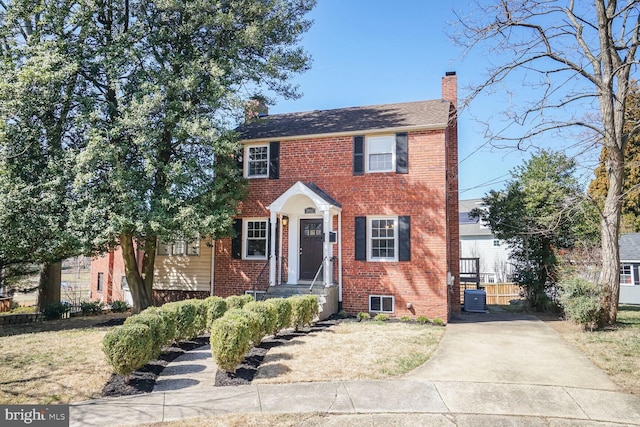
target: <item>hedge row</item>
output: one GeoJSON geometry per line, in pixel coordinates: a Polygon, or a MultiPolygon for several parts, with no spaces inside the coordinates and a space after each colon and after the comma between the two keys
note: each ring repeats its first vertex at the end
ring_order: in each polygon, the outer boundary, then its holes
{"type": "Polygon", "coordinates": [[[297,329],[302,326],[311,324],[318,312],[316,296],[298,296],[285,299],[272,299],[257,303],[251,295],[223,297],[212,296],[205,299],[193,299],[165,304],[161,307],[150,307],[138,314],[130,316],[122,326],[111,329],[103,339],[103,350],[115,373],[125,375],[127,382],[131,373],[160,355],[162,348],[179,341],[191,339],[211,330],[212,353],[217,365],[226,370],[233,370],[242,360],[252,345],[258,345],[265,335],[275,335],[282,329],[293,326],[297,329]]]}
{"type": "MultiPolygon", "coordinates": [[[[168,346],[175,342],[191,339],[206,332],[210,327],[212,322],[223,315],[227,310],[228,302],[222,298],[213,296],[202,300],[194,299],[164,304],[162,307],[150,307],[138,314],[128,317],[123,326],[110,329],[103,339],[103,351],[114,372],[126,376],[127,382],[132,372],[158,357],[163,347],[168,346]]],[[[242,301],[246,303],[247,298],[242,297],[242,301]]]]}
{"type": "Polygon", "coordinates": [[[266,335],[275,335],[284,328],[293,327],[297,330],[301,327],[311,325],[318,313],[318,301],[316,296],[310,295],[306,296],[296,296],[285,299],[280,298],[267,300],[262,302],[246,302],[239,308],[229,309],[226,313],[211,324],[210,342],[212,355],[218,367],[226,371],[235,372],[236,368],[242,361],[252,346],[257,346],[266,335]]]}

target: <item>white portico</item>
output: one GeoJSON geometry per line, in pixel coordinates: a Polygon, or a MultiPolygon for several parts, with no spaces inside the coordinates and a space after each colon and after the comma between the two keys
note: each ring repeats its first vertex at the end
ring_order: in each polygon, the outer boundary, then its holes
{"type": "Polygon", "coordinates": [[[326,287],[337,284],[341,292],[342,281],[341,234],[341,205],[310,181],[308,184],[298,181],[267,207],[270,212],[271,236],[278,236],[270,241],[269,272],[269,286],[282,285],[283,253],[283,242],[287,243],[287,284],[300,284],[321,283],[326,287]],[[337,257],[337,283],[334,283],[333,257],[337,257]],[[334,223],[338,225],[334,230],[334,223]],[[285,234],[289,239],[284,239],[285,234]]]}

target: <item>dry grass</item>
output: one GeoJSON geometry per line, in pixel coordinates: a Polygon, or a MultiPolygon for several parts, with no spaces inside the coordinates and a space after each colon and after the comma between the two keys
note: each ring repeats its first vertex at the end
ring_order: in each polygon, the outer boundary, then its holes
{"type": "Polygon", "coordinates": [[[625,392],[640,395],[640,306],[620,306],[618,314],[618,323],[616,327],[605,330],[585,333],[579,325],[566,321],[543,319],[550,326],[560,333],[564,339],[573,345],[586,355],[592,362],[605,371],[612,380],[625,392]]]}
{"type": "Polygon", "coordinates": [[[426,361],[436,349],[446,329],[441,327],[417,324],[367,321],[368,322],[343,322],[324,330],[295,338],[283,345],[270,349],[259,368],[254,383],[280,383],[389,378],[408,372],[426,361]]]}
{"type": "Polygon", "coordinates": [[[95,325],[123,314],[110,314],[93,317],[83,317],[25,325],[7,326],[0,327],[0,404],[18,404],[31,403],[35,404],[66,403],[99,397],[104,384],[112,373],[101,350],[101,340],[109,327],[95,327],[95,325]]]}

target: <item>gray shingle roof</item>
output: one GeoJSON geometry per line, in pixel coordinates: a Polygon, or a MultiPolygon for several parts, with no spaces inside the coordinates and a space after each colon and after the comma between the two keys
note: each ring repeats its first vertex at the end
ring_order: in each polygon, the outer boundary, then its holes
{"type": "Polygon", "coordinates": [[[493,235],[489,227],[482,225],[479,220],[472,220],[468,217],[468,213],[475,209],[483,206],[483,200],[480,198],[474,199],[459,200],[459,230],[460,236],[486,236],[493,235]]]}
{"type": "Polygon", "coordinates": [[[323,110],[295,113],[269,115],[242,125],[237,129],[244,140],[278,138],[311,135],[364,132],[381,129],[430,128],[446,127],[449,117],[450,102],[442,100],[423,101],[323,110]]]}
{"type": "Polygon", "coordinates": [[[619,243],[620,261],[640,261],[640,233],[630,233],[626,234],[620,235],[619,239],[619,243]]]}

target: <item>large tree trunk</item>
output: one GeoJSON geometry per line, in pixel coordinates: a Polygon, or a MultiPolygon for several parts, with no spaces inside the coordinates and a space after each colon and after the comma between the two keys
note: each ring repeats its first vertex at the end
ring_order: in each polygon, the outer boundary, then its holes
{"type": "Polygon", "coordinates": [[[62,261],[54,263],[43,263],[40,268],[38,304],[38,309],[41,313],[48,305],[59,303],[61,298],[61,273],[62,261]]]}
{"type": "MultiPolygon", "coordinates": [[[[152,305],[152,295],[153,273],[151,275],[151,281],[144,280],[140,272],[132,235],[123,232],[120,236],[120,244],[122,251],[125,268],[125,275],[131,291],[133,303],[132,311],[133,315],[152,305]]],[[[144,273],[149,267],[143,263],[142,270],[144,273]]],[[[148,259],[147,250],[142,260],[148,259]]],[[[151,265],[151,271],[153,271],[153,265],[151,265]]],[[[156,257],[152,257],[154,262],[156,257]]],[[[153,253],[155,254],[155,247],[153,253]]]]}
{"type": "Polygon", "coordinates": [[[620,270],[618,236],[622,205],[622,194],[624,171],[624,161],[623,152],[617,146],[607,147],[607,157],[608,190],[603,209],[601,228],[602,261],[601,280],[603,287],[602,305],[598,323],[599,327],[614,324],[617,318],[620,284],[619,270],[620,270]]]}

